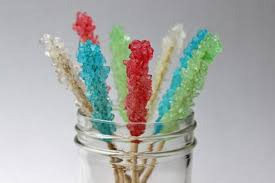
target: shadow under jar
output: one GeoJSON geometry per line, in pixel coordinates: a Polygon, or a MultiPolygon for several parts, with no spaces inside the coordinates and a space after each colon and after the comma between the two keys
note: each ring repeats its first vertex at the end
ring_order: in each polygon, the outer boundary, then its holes
{"type": "MultiPolygon", "coordinates": [[[[177,126],[176,130],[168,133],[163,133],[155,134],[154,129],[162,123],[156,122],[147,122],[145,133],[138,137],[131,136],[127,127],[127,123],[118,121],[107,121],[92,119],[78,112],[77,117],[78,122],[75,128],[77,132],[75,139],[76,144],[80,147],[79,151],[81,166],[80,168],[79,183],[172,183],[191,183],[191,175],[192,151],[196,144],[196,140],[194,136],[194,130],[196,126],[196,122],[194,119],[194,113],[192,113],[185,119],[169,122],[177,126]],[[95,127],[99,125],[110,125],[115,123],[116,131],[111,135],[105,135],[99,132],[95,127]]],[[[144,125],[144,123],[138,123],[135,125],[144,125]]]]}

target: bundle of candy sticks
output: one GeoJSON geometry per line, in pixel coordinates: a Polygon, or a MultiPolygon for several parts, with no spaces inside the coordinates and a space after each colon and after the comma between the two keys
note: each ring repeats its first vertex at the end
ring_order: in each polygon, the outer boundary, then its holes
{"type": "MultiPolygon", "coordinates": [[[[66,84],[76,97],[77,103],[82,113],[92,119],[98,119],[110,121],[110,123],[93,123],[95,129],[105,135],[114,135],[116,129],[116,125],[113,121],[114,117],[112,102],[109,97],[110,88],[106,81],[112,68],[114,84],[117,91],[119,113],[121,117],[127,124],[131,138],[140,137],[146,130],[146,122],[151,121],[156,122],[154,134],[169,133],[177,130],[179,124],[170,122],[180,119],[185,119],[192,111],[192,107],[194,104],[194,99],[202,88],[208,71],[208,67],[222,49],[221,43],[218,37],[204,29],[200,29],[183,51],[182,56],[179,55],[183,48],[186,35],[181,24],[178,24],[171,28],[168,33],[163,39],[161,44],[162,48],[160,56],[158,57],[156,70],[153,79],[149,72],[149,62],[152,61],[154,50],[151,44],[148,40],[132,40],[125,32],[121,26],[114,26],[110,34],[110,40],[109,45],[112,55],[112,61],[110,67],[106,65],[106,61],[100,46],[99,38],[95,31],[96,27],[92,18],[86,12],[78,12],[76,16],[76,20],[73,24],[73,29],[79,37],[79,44],[77,54],[77,63],[73,62],[65,48],[63,42],[59,39],[46,34],[40,39],[45,47],[45,54],[51,58],[60,82],[66,84]],[[169,78],[170,72],[173,72],[170,87],[165,86],[164,80],[169,78]],[[178,65],[176,69],[171,71],[171,65],[178,65]],[[161,91],[166,90],[161,99],[161,91]],[[159,116],[154,120],[155,113],[159,116]]],[[[118,167],[114,167],[115,183],[129,182],[134,183],[146,183],[153,171],[156,163],[156,159],[153,160],[148,168],[137,169],[137,157],[139,141],[132,141],[130,151],[134,154],[131,160],[131,176],[127,175],[118,167]]],[[[105,141],[109,149],[116,150],[116,145],[111,142],[105,141]]],[[[157,151],[161,151],[164,146],[165,140],[157,147],[157,151]]],[[[153,149],[151,143],[149,150],[153,149]]],[[[115,162],[114,157],[110,161],[115,162]]]]}

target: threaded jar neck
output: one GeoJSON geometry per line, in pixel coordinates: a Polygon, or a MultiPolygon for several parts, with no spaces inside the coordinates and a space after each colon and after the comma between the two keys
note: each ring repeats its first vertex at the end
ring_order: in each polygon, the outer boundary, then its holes
{"type": "MultiPolygon", "coordinates": [[[[130,144],[136,141],[139,145],[139,150],[136,155],[140,157],[159,157],[177,155],[175,154],[184,155],[190,153],[196,144],[196,140],[194,136],[194,130],[196,127],[196,122],[194,119],[194,113],[192,112],[187,118],[168,122],[178,126],[174,131],[167,133],[163,133],[155,134],[154,131],[155,127],[161,123],[159,122],[149,122],[145,123],[146,130],[141,136],[137,137],[131,136],[127,127],[127,123],[120,121],[108,121],[104,120],[92,119],[84,115],[78,110],[77,117],[77,123],[75,127],[77,134],[75,138],[75,143],[82,148],[88,151],[92,151],[104,155],[111,156],[120,156],[127,157],[133,155],[128,152],[129,143],[130,144]],[[97,131],[98,126],[109,126],[110,124],[114,124],[116,129],[113,134],[102,134],[98,129],[97,131]],[[150,151],[149,147],[155,144],[159,144],[159,147],[164,142],[169,142],[159,151],[150,151]]],[[[144,123],[136,123],[133,125],[144,125],[144,123]]]]}

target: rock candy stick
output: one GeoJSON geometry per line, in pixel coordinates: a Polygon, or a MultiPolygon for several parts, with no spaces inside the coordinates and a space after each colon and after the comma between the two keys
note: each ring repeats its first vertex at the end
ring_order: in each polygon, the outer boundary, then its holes
{"type": "Polygon", "coordinates": [[[112,70],[115,86],[117,90],[118,94],[118,103],[119,111],[121,116],[124,121],[127,121],[127,115],[124,106],[125,99],[127,95],[127,84],[126,71],[126,67],[123,61],[127,59],[130,55],[130,51],[128,47],[130,42],[130,37],[126,35],[126,34],[121,26],[114,26],[109,36],[110,38],[110,44],[109,44],[112,55],[111,70],[112,70]]]}
{"type": "MultiPolygon", "coordinates": [[[[81,67],[80,76],[83,80],[85,84],[86,88],[86,95],[89,100],[92,104],[94,109],[92,114],[92,118],[96,119],[112,121],[114,117],[112,110],[112,104],[109,98],[108,93],[108,87],[106,83],[106,80],[110,71],[109,67],[105,65],[106,61],[102,53],[99,45],[98,36],[94,34],[95,29],[96,27],[91,17],[84,13],[78,12],[77,15],[76,21],[73,25],[73,29],[76,31],[80,38],[79,46],[77,55],[77,59],[81,67]]],[[[97,122],[93,124],[97,130],[99,130],[102,134],[111,135],[116,129],[114,123],[99,123],[97,122]]]]}
{"type": "MultiPolygon", "coordinates": [[[[128,88],[128,93],[125,102],[125,108],[127,112],[129,123],[127,126],[132,136],[139,136],[143,134],[145,130],[145,125],[147,117],[148,110],[146,107],[149,100],[151,96],[152,90],[152,84],[151,75],[149,75],[149,62],[152,58],[154,49],[151,46],[149,41],[145,40],[141,41],[135,40],[130,43],[129,48],[131,52],[129,59],[125,61],[127,78],[128,88]]],[[[134,140],[131,144],[131,153],[132,155],[131,160],[131,164],[132,183],[139,183],[139,172],[137,168],[137,160],[138,144],[139,142],[134,140]]]]}
{"type": "Polygon", "coordinates": [[[79,79],[77,67],[74,65],[69,55],[66,51],[64,47],[64,44],[59,38],[55,37],[51,37],[50,35],[46,34],[40,39],[41,45],[42,43],[45,48],[45,54],[52,59],[52,62],[58,77],[59,81],[64,84],[72,91],[75,96],[80,109],[85,115],[90,115],[92,111],[92,106],[91,104],[85,95],[85,86],[84,86],[82,81],[79,79]]]}
{"type": "Polygon", "coordinates": [[[128,88],[128,93],[125,102],[125,109],[126,109],[129,122],[128,127],[132,136],[139,136],[144,133],[145,128],[145,124],[140,124],[146,122],[148,110],[146,106],[151,96],[152,92],[152,84],[151,75],[149,75],[149,61],[152,59],[154,50],[151,46],[149,41],[145,40],[139,41],[140,40],[135,40],[130,43],[129,48],[131,52],[129,59],[125,61],[127,78],[128,88]],[[135,125],[135,123],[139,123],[139,125],[135,125]]]}
{"type": "Polygon", "coordinates": [[[184,40],[186,36],[185,32],[183,30],[183,25],[181,24],[177,24],[169,30],[167,35],[163,38],[162,43],[162,50],[157,64],[155,76],[153,79],[153,92],[151,97],[148,103],[149,115],[148,120],[152,116],[155,111],[155,109],[160,92],[161,89],[163,84],[164,79],[167,74],[169,69],[169,65],[173,62],[173,60],[180,51],[182,50],[183,46],[184,40]]]}
{"type": "MultiPolygon", "coordinates": [[[[81,67],[80,77],[82,78],[87,88],[86,95],[89,100],[93,105],[94,110],[91,117],[95,119],[105,120],[112,121],[114,117],[112,110],[112,105],[110,100],[108,94],[109,89],[106,83],[106,80],[110,71],[109,67],[104,65],[106,62],[99,45],[98,36],[94,33],[96,27],[94,22],[92,18],[86,13],[78,12],[75,23],[73,25],[73,29],[76,31],[80,38],[79,46],[77,55],[77,59],[81,67]]],[[[95,128],[103,134],[112,135],[116,130],[114,122],[103,123],[97,122],[92,122],[95,128]]],[[[111,157],[111,162],[114,169],[114,174],[116,183],[121,183],[121,175],[123,176],[122,170],[118,168],[118,166],[114,164],[117,158],[111,157]]],[[[107,147],[111,150],[116,150],[116,146],[111,142],[107,141],[107,147]]]]}

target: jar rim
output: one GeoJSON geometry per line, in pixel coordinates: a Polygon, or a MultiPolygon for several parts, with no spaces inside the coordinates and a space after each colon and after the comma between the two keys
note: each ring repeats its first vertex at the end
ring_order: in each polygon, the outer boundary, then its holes
{"type": "Polygon", "coordinates": [[[77,115],[78,122],[75,126],[75,130],[76,130],[78,134],[86,137],[100,140],[105,139],[113,141],[130,142],[137,139],[141,141],[151,141],[157,139],[173,138],[181,136],[186,133],[192,132],[196,127],[196,122],[194,118],[194,114],[193,112],[186,118],[182,120],[176,120],[169,122],[167,122],[172,129],[167,129],[163,131],[161,130],[157,132],[155,130],[158,128],[162,129],[164,123],[158,122],[136,122],[129,124],[133,127],[139,128],[141,124],[144,129],[142,135],[138,136],[132,136],[129,130],[123,130],[128,128],[129,123],[119,121],[121,122],[96,119],[93,119],[84,115],[79,109],[77,115]],[[107,133],[103,133],[95,127],[98,125],[100,126],[103,125],[108,125],[112,126],[115,125],[114,133],[111,134],[107,133]]]}
{"type": "Polygon", "coordinates": [[[75,140],[75,143],[84,149],[105,155],[124,156],[130,156],[130,154],[124,152],[119,150],[112,150],[102,147],[102,144],[106,143],[123,144],[129,144],[138,142],[141,145],[158,143],[162,141],[170,141],[177,140],[177,145],[168,149],[166,149],[161,152],[152,152],[142,151],[138,153],[138,156],[144,157],[148,157],[167,156],[177,153],[187,152],[193,149],[196,144],[196,141],[193,135],[193,132],[196,127],[193,110],[187,118],[183,119],[175,120],[171,122],[173,127],[177,127],[173,130],[168,130],[163,132],[155,133],[155,127],[162,124],[160,122],[132,123],[131,126],[137,125],[141,125],[145,126],[144,132],[139,136],[133,136],[131,135],[128,127],[128,123],[121,121],[112,121],[95,119],[85,116],[79,109],[77,115],[78,123],[74,126],[77,133],[75,140]],[[97,125],[101,126],[106,124],[111,125],[115,125],[115,129],[114,133],[110,134],[106,134],[97,129],[97,125]],[[103,124],[97,124],[99,123],[105,123],[103,124]]]}

